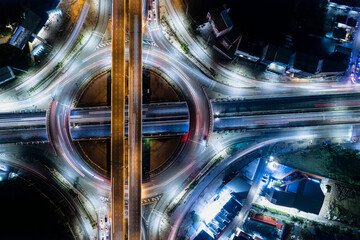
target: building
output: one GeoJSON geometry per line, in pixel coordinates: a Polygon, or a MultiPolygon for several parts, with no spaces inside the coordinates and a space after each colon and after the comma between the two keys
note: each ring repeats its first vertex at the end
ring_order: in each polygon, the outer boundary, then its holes
{"type": "Polygon", "coordinates": [[[234,237],[233,240],[253,240],[252,236],[242,231],[241,231],[239,235],[234,237]]]}
{"type": "Polygon", "coordinates": [[[286,177],[292,179],[287,183],[283,184],[281,188],[275,187],[271,187],[267,189],[265,197],[274,204],[289,207],[295,208],[302,211],[317,214],[319,214],[321,208],[324,200],[324,194],[320,187],[320,180],[314,177],[310,177],[306,175],[300,174],[296,171],[286,177]],[[298,175],[297,179],[292,178],[295,174],[299,174],[298,175]]]}
{"type": "Polygon", "coordinates": [[[223,55],[225,57],[231,60],[238,47],[242,37],[240,34],[239,30],[235,27],[229,31],[229,32],[222,36],[217,39],[215,45],[214,43],[213,48],[223,55]]]}
{"type": "Polygon", "coordinates": [[[218,236],[235,217],[240,211],[242,207],[242,205],[239,200],[235,198],[233,194],[231,192],[231,196],[230,198],[222,208],[217,212],[215,216],[211,218],[207,221],[205,219],[206,223],[208,232],[212,234],[214,237],[218,236]]]}
{"type": "Polygon", "coordinates": [[[323,59],[322,69],[321,73],[325,73],[329,74],[331,73],[338,74],[346,72],[349,66],[349,55],[339,52],[335,52],[323,59]]]}
{"type": "Polygon", "coordinates": [[[279,229],[268,224],[264,224],[263,222],[257,221],[252,221],[249,217],[245,222],[243,226],[243,231],[244,231],[248,234],[253,236],[253,239],[279,239],[282,232],[283,231],[279,229]]]}
{"type": "Polygon", "coordinates": [[[2,84],[12,80],[15,79],[16,76],[15,76],[13,71],[12,70],[9,66],[5,66],[7,67],[0,68],[0,84],[2,84]]]}
{"type": "Polygon", "coordinates": [[[228,51],[232,46],[236,45],[236,49],[237,49],[241,40],[242,35],[241,37],[239,30],[235,27],[234,26],[229,32],[224,35],[220,41],[220,42],[228,51]]]}
{"type": "Polygon", "coordinates": [[[352,49],[350,47],[346,47],[341,45],[337,45],[335,48],[335,49],[334,53],[335,52],[343,53],[349,57],[350,57],[352,53],[352,49]]]}
{"type": "Polygon", "coordinates": [[[9,42],[9,44],[16,47],[20,49],[23,49],[25,45],[29,40],[32,34],[38,26],[41,20],[41,18],[36,14],[32,11],[30,10],[26,12],[25,17],[21,23],[15,30],[13,35],[9,42]]]}
{"type": "Polygon", "coordinates": [[[277,222],[277,220],[270,217],[255,213],[251,213],[250,216],[250,220],[253,221],[267,225],[275,228],[279,230],[281,230],[283,228],[283,224],[277,222]]]}
{"type": "Polygon", "coordinates": [[[255,40],[251,39],[247,37],[242,37],[237,50],[236,51],[236,55],[250,59],[249,60],[256,61],[260,61],[265,58],[266,50],[266,46],[264,42],[263,41],[255,40]]]}
{"type": "Polygon", "coordinates": [[[230,9],[216,8],[217,9],[210,10],[207,14],[207,18],[209,23],[210,23],[212,30],[217,38],[224,35],[229,32],[233,28],[233,24],[228,13],[230,9]]]}
{"type": "Polygon", "coordinates": [[[279,47],[277,50],[276,55],[274,61],[275,62],[280,63],[286,65],[288,65],[290,63],[291,59],[294,55],[294,53],[291,49],[283,47],[279,47]]]}
{"type": "Polygon", "coordinates": [[[340,40],[345,40],[347,35],[347,33],[346,29],[337,27],[335,27],[333,31],[333,38],[340,40]]]}
{"type": "Polygon", "coordinates": [[[290,224],[285,224],[285,226],[282,232],[281,236],[281,240],[289,240],[290,238],[291,233],[292,229],[292,226],[288,225],[290,224]]]}
{"type": "Polygon", "coordinates": [[[196,240],[214,240],[214,238],[207,233],[207,232],[203,230],[193,239],[196,240]]]}
{"type": "Polygon", "coordinates": [[[335,18],[335,22],[338,23],[346,24],[347,20],[347,16],[345,15],[336,15],[335,18]]]}
{"type": "Polygon", "coordinates": [[[355,28],[357,25],[357,20],[353,18],[348,18],[347,25],[346,23],[347,26],[355,28]]]}
{"type": "Polygon", "coordinates": [[[303,52],[296,52],[293,68],[299,70],[303,72],[314,74],[318,73],[321,71],[322,61],[320,58],[314,55],[303,52]]]}

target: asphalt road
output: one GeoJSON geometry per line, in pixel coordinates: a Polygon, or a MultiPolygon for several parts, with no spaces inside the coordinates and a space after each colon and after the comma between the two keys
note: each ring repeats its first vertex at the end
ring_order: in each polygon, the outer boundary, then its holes
{"type": "MultiPolygon", "coordinates": [[[[172,228],[168,239],[175,239],[179,235],[178,230],[187,212],[196,201],[201,192],[213,183],[214,177],[233,163],[244,158],[248,154],[272,143],[291,140],[337,137],[346,138],[353,122],[358,122],[358,96],[349,94],[337,95],[337,99],[326,96],[330,93],[357,92],[360,87],[341,83],[270,83],[244,77],[221,66],[208,57],[187,32],[171,1],[165,1],[166,5],[178,28],[178,32],[189,44],[192,54],[213,68],[225,78],[237,81],[242,87],[235,87],[218,82],[204,75],[196,65],[167,41],[159,28],[151,30],[150,34],[158,47],[152,46],[143,50],[143,64],[165,75],[183,93],[189,114],[188,125],[189,133],[181,152],[176,156],[169,167],[142,185],[142,197],[147,198],[162,194],[147,222],[148,226],[147,234],[149,239],[159,239],[164,234],[162,226],[164,221],[169,222],[172,228]],[[254,142],[245,149],[232,156],[229,156],[215,168],[204,176],[202,170],[209,160],[223,153],[229,146],[246,140],[254,142]],[[165,213],[186,187],[189,180],[196,177],[202,179],[188,197],[186,203],[182,202],[170,217],[165,213]],[[230,125],[236,128],[243,126],[265,129],[258,131],[249,131],[242,133],[224,135],[222,139],[212,138],[212,132],[217,129],[226,130],[230,125]],[[234,102],[217,105],[208,98],[209,93],[240,99],[234,102]],[[319,96],[299,104],[306,97],[285,97],[296,95],[315,95],[319,96]],[[264,100],[251,100],[260,95],[264,100]],[[320,121],[329,125],[318,126],[320,121]],[[270,129],[272,124],[277,129],[270,129]]],[[[33,94],[28,94],[28,90],[39,83],[43,77],[49,75],[56,64],[65,56],[76,39],[89,9],[87,3],[82,10],[72,33],[61,51],[42,69],[36,74],[16,87],[1,94],[0,112],[9,112],[37,106],[49,106],[46,122],[43,122],[43,115],[36,113],[30,117],[35,126],[43,126],[47,128],[32,129],[30,135],[46,136],[59,157],[60,161],[49,160],[70,183],[76,183],[95,208],[110,211],[104,202],[100,200],[100,196],[109,197],[111,187],[110,180],[90,168],[77,152],[72,141],[71,123],[73,106],[79,90],[94,75],[108,68],[111,64],[111,51],[109,47],[97,48],[106,29],[111,11],[111,1],[99,1],[99,19],[90,38],[62,71],[49,77],[48,82],[33,94]]],[[[9,116],[4,115],[1,136],[6,136],[8,130],[15,130],[14,134],[23,134],[18,130],[12,128],[24,125],[26,115],[5,124],[9,116]]],[[[180,114],[175,108],[159,110],[173,117],[183,115],[185,107],[180,114]]],[[[83,227],[88,234],[93,237],[94,233],[88,221],[83,220],[83,227]]],[[[80,218],[84,213],[78,205],[71,203],[77,211],[80,218]]],[[[21,152],[24,146],[17,146],[16,151],[21,152]]],[[[113,205],[122,207],[113,201],[113,205]]],[[[157,12],[159,5],[156,1],[157,12]]]]}

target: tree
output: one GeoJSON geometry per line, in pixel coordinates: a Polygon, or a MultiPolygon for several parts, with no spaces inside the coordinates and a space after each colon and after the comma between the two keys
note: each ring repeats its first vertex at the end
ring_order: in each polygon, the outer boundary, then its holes
{"type": "Polygon", "coordinates": [[[360,158],[359,151],[342,147],[338,145],[332,145],[327,146],[321,150],[320,156],[323,163],[325,167],[329,173],[330,177],[334,177],[338,180],[344,181],[358,185],[360,185],[360,175],[357,173],[360,168],[360,158]]]}

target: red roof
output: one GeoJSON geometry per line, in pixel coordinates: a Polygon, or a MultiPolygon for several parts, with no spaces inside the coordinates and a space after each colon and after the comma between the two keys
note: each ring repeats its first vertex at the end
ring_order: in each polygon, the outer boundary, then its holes
{"type": "Polygon", "coordinates": [[[269,226],[274,227],[280,230],[282,229],[283,224],[277,223],[277,220],[270,217],[259,214],[254,214],[256,213],[252,214],[251,213],[250,220],[253,221],[258,222],[269,226]]]}

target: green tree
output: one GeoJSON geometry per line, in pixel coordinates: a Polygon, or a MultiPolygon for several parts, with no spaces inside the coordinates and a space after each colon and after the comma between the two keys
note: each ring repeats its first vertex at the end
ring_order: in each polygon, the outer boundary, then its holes
{"type": "Polygon", "coordinates": [[[360,185],[360,176],[358,172],[360,168],[360,158],[359,151],[342,147],[338,145],[329,145],[322,149],[320,155],[322,161],[325,167],[329,173],[329,176],[341,181],[345,181],[354,184],[360,185]]]}
{"type": "Polygon", "coordinates": [[[313,240],[314,238],[313,234],[306,228],[302,228],[301,231],[301,235],[300,239],[303,240],[313,240]]]}

